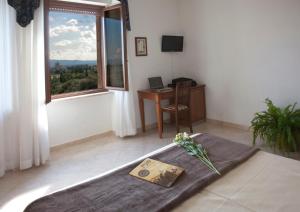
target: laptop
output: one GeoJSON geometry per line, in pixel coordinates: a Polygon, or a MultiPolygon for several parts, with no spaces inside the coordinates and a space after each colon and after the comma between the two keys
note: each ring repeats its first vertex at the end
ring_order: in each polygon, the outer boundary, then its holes
{"type": "Polygon", "coordinates": [[[148,78],[150,87],[150,89],[155,90],[161,92],[165,91],[169,91],[173,89],[172,88],[164,87],[162,80],[162,78],[160,77],[150,77],[152,78],[148,78]]]}

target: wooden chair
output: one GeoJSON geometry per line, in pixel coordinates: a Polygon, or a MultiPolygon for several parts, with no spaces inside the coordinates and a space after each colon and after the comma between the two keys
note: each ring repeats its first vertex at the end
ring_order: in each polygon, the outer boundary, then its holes
{"type": "Polygon", "coordinates": [[[188,125],[190,129],[190,132],[193,133],[191,117],[190,103],[191,89],[192,85],[192,81],[183,81],[185,82],[180,82],[176,84],[175,103],[165,107],[161,107],[162,127],[163,130],[163,113],[166,112],[170,113],[175,115],[176,128],[177,132],[178,134],[180,130],[179,127],[179,119],[180,115],[186,113],[185,117],[187,120],[188,125]]]}

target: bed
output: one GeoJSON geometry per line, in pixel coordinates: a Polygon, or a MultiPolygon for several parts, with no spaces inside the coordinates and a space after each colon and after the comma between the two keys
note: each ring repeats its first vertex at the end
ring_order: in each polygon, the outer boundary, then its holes
{"type": "MultiPolygon", "coordinates": [[[[263,152],[259,151],[247,160],[220,178],[209,185],[202,188],[192,196],[186,200],[177,204],[173,211],[181,212],[186,211],[299,211],[300,206],[300,202],[298,202],[300,190],[300,162],[263,152]]],[[[116,172],[143,160],[143,159],[156,156],[174,148],[175,144],[171,144],[123,166],[95,178],[71,187],[36,201],[28,207],[26,211],[39,211],[37,210],[30,210],[36,205],[43,205],[50,200],[49,205],[54,204],[56,209],[61,205],[51,202],[57,194],[60,194],[69,190],[73,192],[81,189],[81,186],[94,180],[106,178],[116,172]]],[[[100,210],[103,211],[115,211],[111,208],[105,208],[108,210],[100,210]]],[[[169,211],[165,208],[159,211],[169,211]]],[[[100,211],[96,209],[90,211],[100,211]]],[[[50,210],[44,211],[52,211],[50,206],[50,210]]],[[[41,208],[35,207],[41,210],[41,208]]]]}

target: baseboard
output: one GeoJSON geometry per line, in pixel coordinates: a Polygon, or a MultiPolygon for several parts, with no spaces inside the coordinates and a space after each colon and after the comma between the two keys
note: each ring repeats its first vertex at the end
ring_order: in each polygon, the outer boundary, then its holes
{"type": "MultiPolygon", "coordinates": [[[[70,146],[86,142],[93,140],[94,140],[100,137],[107,136],[115,135],[113,131],[109,131],[104,133],[91,136],[86,138],[80,139],[73,141],[72,141],[62,144],[51,147],[50,150],[53,151],[64,148],[70,146]]],[[[156,129],[157,127],[157,123],[152,123],[154,124],[150,124],[146,125],[146,130],[156,129]]],[[[137,133],[142,133],[142,128],[138,128],[137,131],[137,133]]],[[[166,120],[163,122],[170,122],[170,120],[166,120]]]]}
{"type": "MultiPolygon", "coordinates": [[[[147,130],[156,129],[157,127],[157,123],[152,123],[154,124],[149,124],[145,126],[146,130],[147,132],[147,130]]],[[[137,132],[140,133],[142,132],[142,127],[141,127],[137,129],[137,132]]]]}
{"type": "Polygon", "coordinates": [[[70,146],[83,143],[91,141],[101,137],[114,135],[113,131],[109,131],[104,133],[103,133],[87,137],[86,138],[80,139],[73,141],[58,145],[51,147],[50,150],[53,151],[64,148],[70,146]]]}
{"type": "Polygon", "coordinates": [[[241,125],[233,123],[223,121],[211,119],[207,119],[206,122],[209,123],[216,124],[220,125],[234,128],[243,130],[248,131],[250,130],[250,127],[249,126],[241,125]]]}
{"type": "MultiPolygon", "coordinates": [[[[109,131],[107,132],[95,135],[80,139],[64,143],[65,144],[61,144],[51,147],[50,146],[50,151],[53,151],[61,149],[66,147],[91,141],[104,136],[110,136],[115,135],[113,131],[109,131]]],[[[156,129],[157,127],[157,123],[153,123],[153,124],[146,125],[146,130],[156,129]]],[[[137,131],[137,133],[142,133],[142,128],[138,128],[137,131]]]]}
{"type": "MultiPolygon", "coordinates": [[[[107,132],[91,136],[86,138],[80,139],[74,141],[68,142],[64,144],[54,146],[49,149],[52,151],[53,151],[64,148],[70,146],[86,142],[97,139],[97,138],[105,136],[109,136],[114,135],[113,131],[109,131],[107,132]]],[[[201,121],[193,123],[194,124],[198,124],[207,122],[208,123],[216,124],[220,125],[234,128],[243,130],[248,131],[250,130],[249,126],[241,125],[223,121],[211,119],[206,119],[206,121],[201,121]]],[[[146,130],[156,129],[157,127],[157,123],[154,123],[146,125],[146,130]]],[[[142,128],[138,128],[137,131],[138,133],[142,133],[142,128]]],[[[170,120],[165,120],[164,123],[170,123],[170,120]]]]}

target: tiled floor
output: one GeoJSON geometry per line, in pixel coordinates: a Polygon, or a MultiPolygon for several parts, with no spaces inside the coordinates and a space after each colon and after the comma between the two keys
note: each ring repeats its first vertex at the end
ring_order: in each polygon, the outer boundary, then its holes
{"type": "MultiPolygon", "coordinates": [[[[11,172],[0,179],[0,210],[12,212],[21,211],[33,200],[39,197],[88,179],[97,176],[102,173],[134,160],[146,154],[171,143],[173,138],[176,133],[174,127],[170,126],[165,130],[163,139],[159,139],[155,130],[151,130],[144,134],[139,134],[138,136],[122,139],[116,137],[112,135],[103,136],[83,143],[79,143],[61,148],[52,151],[50,162],[45,166],[21,172],[11,172]]],[[[226,126],[210,123],[202,123],[193,127],[195,132],[209,133],[251,146],[251,134],[247,131],[226,126]]]]}

